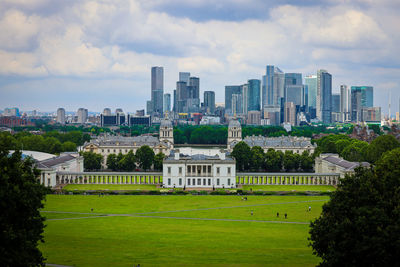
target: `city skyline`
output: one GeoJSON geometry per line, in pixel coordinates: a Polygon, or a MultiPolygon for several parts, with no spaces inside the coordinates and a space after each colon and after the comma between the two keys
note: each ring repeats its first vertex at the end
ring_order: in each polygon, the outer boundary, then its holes
{"type": "Polygon", "coordinates": [[[395,52],[400,43],[400,37],[396,30],[400,22],[398,15],[400,5],[394,1],[386,1],[380,4],[357,0],[352,3],[309,1],[305,4],[287,1],[279,5],[274,2],[241,1],[222,1],[217,7],[208,1],[162,2],[145,2],[139,1],[102,3],[82,1],[60,1],[57,7],[47,0],[25,2],[3,1],[0,5],[0,31],[1,35],[0,50],[1,65],[0,70],[0,109],[17,106],[22,110],[56,111],[61,106],[67,111],[75,111],[82,107],[92,111],[100,112],[106,107],[113,109],[121,107],[126,113],[146,108],[146,100],[150,99],[151,82],[149,72],[152,66],[164,66],[164,92],[173,95],[179,72],[188,72],[201,79],[200,96],[206,91],[215,91],[215,102],[224,102],[225,85],[241,85],[252,79],[262,80],[266,65],[273,65],[280,68],[284,73],[302,73],[303,77],[316,74],[318,69],[326,69],[332,76],[332,93],[339,93],[341,83],[350,86],[374,86],[374,106],[382,106],[383,113],[387,113],[390,88],[392,95],[391,109],[393,115],[398,111],[400,94],[399,55],[395,52]]]}

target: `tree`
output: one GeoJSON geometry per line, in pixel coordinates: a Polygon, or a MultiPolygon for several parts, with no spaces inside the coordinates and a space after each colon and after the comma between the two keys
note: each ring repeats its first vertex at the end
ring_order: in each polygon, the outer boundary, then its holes
{"type": "Polygon", "coordinates": [[[146,171],[148,169],[150,169],[154,161],[154,156],[155,156],[153,151],[149,146],[145,145],[143,146],[141,146],[136,152],[136,157],[140,167],[146,171]]]}
{"type": "Polygon", "coordinates": [[[293,151],[289,150],[291,151],[286,150],[288,151],[285,151],[283,159],[283,164],[286,171],[289,171],[296,170],[299,168],[300,164],[300,158],[298,154],[294,154],[293,151]]]}
{"type": "Polygon", "coordinates": [[[355,140],[353,140],[350,145],[343,149],[342,154],[343,158],[349,161],[355,162],[359,162],[364,161],[366,156],[368,147],[368,143],[363,141],[355,140]]]}
{"type": "Polygon", "coordinates": [[[159,152],[159,153],[155,155],[154,160],[154,169],[157,170],[162,170],[163,168],[163,161],[166,157],[166,155],[161,152],[159,152]]]}
{"type": "Polygon", "coordinates": [[[236,168],[240,171],[245,171],[249,169],[251,156],[251,151],[249,146],[243,141],[241,141],[236,144],[233,149],[231,155],[235,158],[236,162],[236,168]]]}
{"type": "Polygon", "coordinates": [[[300,158],[300,166],[303,171],[309,172],[313,170],[314,159],[313,158],[308,151],[304,151],[301,155],[300,158]]]}
{"type": "Polygon", "coordinates": [[[67,141],[63,143],[62,146],[62,151],[67,152],[71,152],[76,151],[76,144],[70,141],[67,141]]]}
{"type": "Polygon", "coordinates": [[[101,169],[101,165],[103,160],[103,156],[101,154],[97,154],[93,152],[83,152],[82,154],[84,158],[84,166],[85,170],[97,170],[101,169]]]}
{"type": "Polygon", "coordinates": [[[256,171],[260,170],[263,166],[264,158],[265,157],[263,149],[259,146],[255,146],[251,148],[251,159],[250,166],[252,170],[256,171]]]}
{"type": "Polygon", "coordinates": [[[346,176],[338,186],[337,190],[332,193],[330,201],[324,205],[321,216],[310,224],[310,243],[314,254],[322,258],[321,266],[398,266],[398,254],[400,247],[400,147],[384,154],[377,163],[375,169],[357,169],[354,176],[346,176]]]}
{"type": "Polygon", "coordinates": [[[118,168],[118,166],[116,158],[117,158],[116,154],[109,154],[107,157],[106,161],[107,167],[107,168],[113,170],[111,171],[116,171],[118,168]]]}
{"type": "Polygon", "coordinates": [[[394,149],[400,147],[400,144],[394,136],[390,135],[383,135],[378,137],[373,141],[372,141],[367,150],[367,159],[368,161],[373,163],[380,159],[383,153],[394,149]]]}
{"type": "Polygon", "coordinates": [[[121,170],[126,171],[134,171],[136,167],[135,160],[136,162],[136,158],[135,155],[131,149],[127,154],[125,154],[121,160],[119,162],[119,166],[121,170]]]}
{"type": "Polygon", "coordinates": [[[274,149],[270,148],[265,155],[264,168],[268,171],[274,172],[278,172],[282,170],[283,162],[283,153],[280,151],[275,151],[274,149]]]}
{"type": "Polygon", "coordinates": [[[21,152],[17,151],[10,155],[8,151],[2,146],[0,146],[0,208],[1,212],[0,221],[0,261],[3,266],[44,266],[44,259],[42,253],[37,247],[39,242],[44,242],[43,236],[44,220],[40,213],[46,193],[46,188],[38,182],[39,171],[33,167],[33,161],[31,158],[21,159],[21,152]]]}

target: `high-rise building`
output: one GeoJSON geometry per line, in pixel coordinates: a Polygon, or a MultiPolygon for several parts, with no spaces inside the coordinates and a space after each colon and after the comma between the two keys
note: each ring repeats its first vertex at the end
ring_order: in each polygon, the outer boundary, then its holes
{"type": "Polygon", "coordinates": [[[82,124],[86,123],[88,116],[88,110],[84,108],[79,108],[77,112],[77,123],[82,124]]]}
{"type": "Polygon", "coordinates": [[[167,93],[165,95],[164,93],[163,100],[163,113],[165,114],[166,112],[170,112],[171,110],[171,94],[167,93]]]}
{"type": "Polygon", "coordinates": [[[292,102],[286,102],[285,105],[284,110],[285,114],[284,112],[285,119],[284,120],[285,123],[289,123],[293,126],[296,125],[296,107],[294,103],[292,102]]]}
{"type": "Polygon", "coordinates": [[[257,79],[252,79],[248,80],[248,111],[255,111],[253,110],[259,111],[260,109],[261,101],[260,90],[261,85],[261,81],[257,79]]]}
{"type": "Polygon", "coordinates": [[[266,65],[266,74],[263,78],[262,95],[262,106],[269,105],[280,105],[280,99],[284,97],[285,74],[278,68],[272,65],[266,65]]]}
{"type": "Polygon", "coordinates": [[[63,108],[58,108],[57,113],[57,123],[63,124],[64,126],[65,122],[65,109],[63,108]]]}
{"type": "Polygon", "coordinates": [[[247,116],[248,116],[247,120],[247,124],[252,125],[260,125],[261,123],[261,111],[257,110],[249,110],[247,116]]]}
{"type": "Polygon", "coordinates": [[[270,106],[266,105],[268,106],[264,106],[264,119],[268,120],[268,125],[272,125],[276,126],[280,125],[280,111],[281,109],[279,105],[274,106],[270,106]]]}
{"type": "Polygon", "coordinates": [[[163,111],[163,95],[164,91],[163,87],[164,83],[163,74],[163,67],[160,67],[156,66],[151,68],[151,96],[152,106],[153,104],[152,112],[156,115],[161,115],[163,111]]]}
{"type": "Polygon", "coordinates": [[[351,86],[351,120],[354,121],[361,121],[362,119],[362,108],[365,107],[373,107],[373,87],[371,86],[351,86]]]}
{"type": "Polygon", "coordinates": [[[189,85],[190,73],[188,72],[179,72],[179,81],[182,82],[186,82],[187,85],[189,85]]]}
{"type": "Polygon", "coordinates": [[[247,114],[248,112],[248,84],[243,84],[242,86],[241,84],[242,101],[243,102],[242,104],[243,114],[247,114]]]}
{"type": "Polygon", "coordinates": [[[192,88],[191,98],[199,98],[200,85],[200,81],[198,77],[190,77],[189,80],[189,86],[193,87],[192,88]]]}
{"type": "Polygon", "coordinates": [[[308,90],[308,106],[311,107],[316,108],[317,89],[317,76],[315,75],[310,75],[305,77],[305,84],[308,90]]]}
{"type": "Polygon", "coordinates": [[[150,100],[149,99],[146,103],[146,114],[148,115],[152,115],[153,113],[153,102],[150,100]]]}
{"type": "Polygon", "coordinates": [[[241,94],[241,86],[236,85],[232,85],[230,86],[225,86],[225,113],[231,115],[233,114],[231,109],[232,105],[232,94],[241,94]]]}
{"type": "Polygon", "coordinates": [[[173,111],[176,112],[177,112],[177,107],[178,109],[177,102],[177,91],[175,88],[173,91],[173,111]]]}
{"type": "Polygon", "coordinates": [[[332,112],[340,113],[340,109],[341,95],[339,94],[332,94],[332,112]]]}
{"type": "Polygon", "coordinates": [[[300,73],[286,73],[284,74],[285,80],[285,86],[290,85],[302,85],[302,74],[300,73]]]}
{"type": "Polygon", "coordinates": [[[213,91],[204,91],[204,107],[206,111],[207,114],[214,114],[215,112],[215,92],[213,91]]]}
{"type": "Polygon", "coordinates": [[[340,88],[340,105],[341,121],[344,122],[349,121],[350,119],[350,93],[349,89],[347,85],[341,85],[340,88]]]}
{"type": "Polygon", "coordinates": [[[103,113],[103,115],[110,116],[111,114],[111,109],[109,108],[104,108],[103,113]]]}
{"type": "Polygon", "coordinates": [[[373,122],[380,123],[381,119],[381,107],[363,107],[362,110],[362,121],[365,122],[373,122]]]}
{"type": "Polygon", "coordinates": [[[332,75],[325,70],[318,70],[317,75],[317,97],[316,101],[317,117],[319,119],[324,123],[332,123],[332,75]]]}
{"type": "Polygon", "coordinates": [[[285,88],[285,101],[288,102],[293,102],[295,106],[303,106],[304,104],[304,89],[303,85],[286,85],[285,88]]]}
{"type": "Polygon", "coordinates": [[[243,109],[242,107],[243,101],[242,94],[232,94],[232,106],[231,108],[232,112],[234,115],[241,114],[243,113],[243,109]]]}
{"type": "Polygon", "coordinates": [[[4,111],[3,116],[14,116],[19,117],[20,115],[19,109],[15,107],[13,108],[5,108],[4,111]]]}

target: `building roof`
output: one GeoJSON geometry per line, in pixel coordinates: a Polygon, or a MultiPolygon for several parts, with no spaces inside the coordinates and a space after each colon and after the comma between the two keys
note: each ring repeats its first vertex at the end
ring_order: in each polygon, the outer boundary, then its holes
{"type": "Polygon", "coordinates": [[[315,145],[311,144],[311,138],[299,137],[285,136],[279,137],[273,137],[253,136],[246,136],[243,141],[249,145],[250,147],[257,146],[263,147],[280,148],[284,147],[287,148],[287,147],[292,148],[300,148],[315,147],[313,146],[315,145]]]}
{"type": "MultiPolygon", "coordinates": [[[[22,156],[23,158],[28,156],[33,158],[33,159],[37,161],[41,161],[56,157],[56,155],[47,153],[41,152],[36,151],[22,150],[22,156]]],[[[11,154],[15,152],[14,150],[11,150],[9,151],[11,154]]]]}
{"type": "Polygon", "coordinates": [[[241,125],[240,122],[235,118],[234,118],[230,120],[229,123],[228,127],[230,128],[233,127],[239,127],[240,129],[241,125]]]}
{"type": "Polygon", "coordinates": [[[172,127],[172,123],[171,121],[167,119],[163,119],[162,121],[161,119],[160,127],[167,127],[172,128],[173,126],[172,127]]]}
{"type": "Polygon", "coordinates": [[[338,166],[341,167],[347,171],[351,171],[361,166],[362,167],[368,167],[371,165],[367,162],[351,162],[338,157],[338,155],[330,154],[322,154],[321,156],[323,159],[324,160],[330,163],[338,166]]]}
{"type": "Polygon", "coordinates": [[[87,143],[83,146],[86,146],[92,143],[93,144],[100,146],[140,146],[144,145],[153,146],[160,144],[160,142],[158,138],[153,136],[146,135],[143,135],[139,136],[132,137],[114,136],[108,136],[100,137],[96,139],[92,140],[88,143],[87,143]]]}
{"type": "Polygon", "coordinates": [[[63,154],[63,155],[49,159],[41,161],[38,162],[37,165],[38,168],[51,168],[58,165],[65,163],[72,160],[76,159],[76,157],[70,154],[63,154]]]}
{"type": "MultiPolygon", "coordinates": [[[[234,159],[230,157],[229,158],[229,153],[224,153],[225,155],[224,159],[221,158],[222,155],[221,154],[217,154],[212,156],[201,154],[197,154],[189,155],[180,153],[179,156],[179,160],[194,161],[232,161],[233,163],[234,159]]],[[[175,151],[171,152],[169,156],[165,161],[176,161],[175,156],[175,151]]]]}

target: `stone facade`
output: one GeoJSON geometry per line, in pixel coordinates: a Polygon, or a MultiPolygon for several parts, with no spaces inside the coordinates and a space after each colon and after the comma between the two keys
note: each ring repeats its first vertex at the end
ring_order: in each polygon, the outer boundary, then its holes
{"type": "Polygon", "coordinates": [[[340,158],[338,154],[322,154],[315,159],[315,173],[338,173],[342,179],[347,174],[353,174],[356,168],[360,167],[368,167],[371,165],[366,162],[351,162],[340,158]]]}

